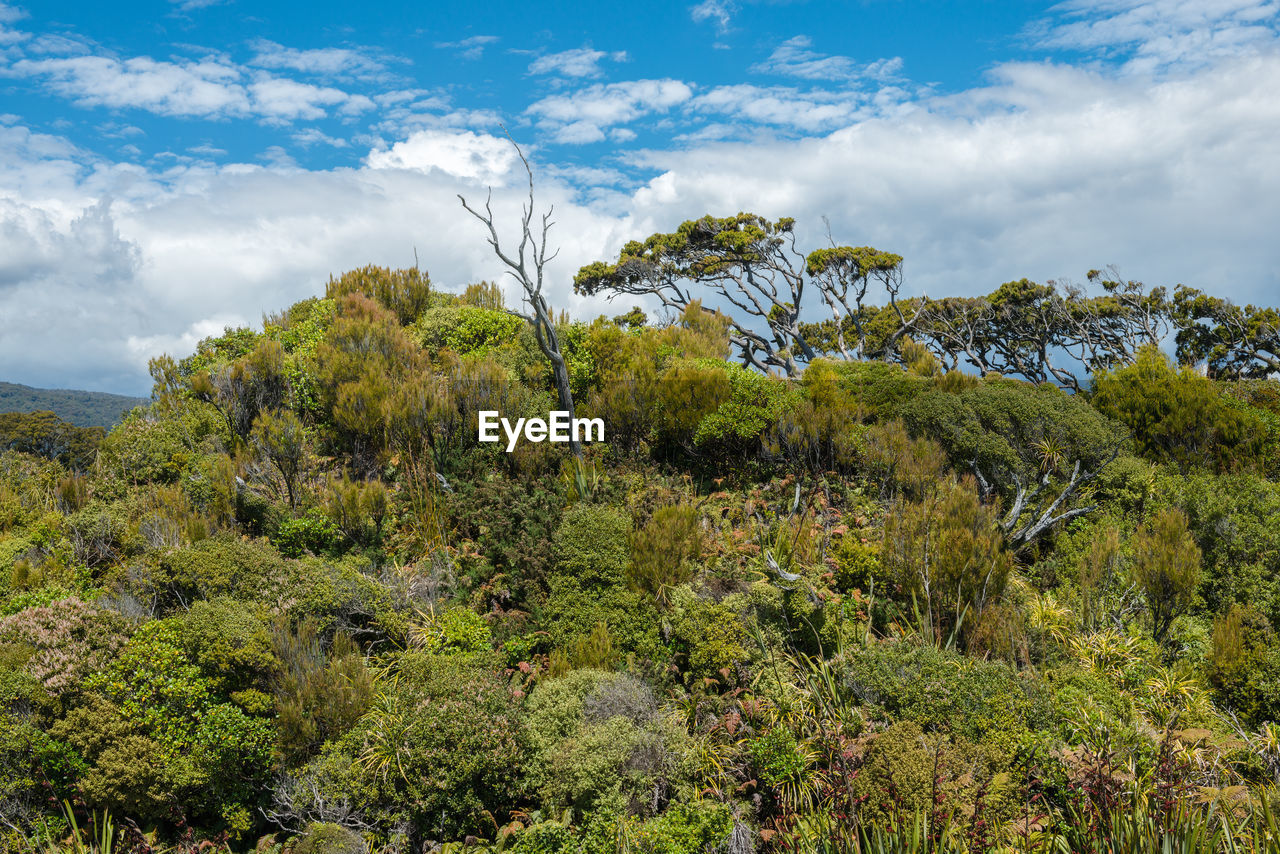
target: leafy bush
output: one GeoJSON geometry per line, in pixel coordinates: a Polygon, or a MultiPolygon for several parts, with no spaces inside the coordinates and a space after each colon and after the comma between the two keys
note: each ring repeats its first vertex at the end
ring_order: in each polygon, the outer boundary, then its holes
{"type": "Polygon", "coordinates": [[[517,703],[505,681],[484,664],[412,652],[399,658],[399,679],[380,692],[369,711],[333,749],[348,750],[357,757],[353,792],[345,793],[368,805],[366,811],[388,829],[407,821],[413,839],[447,839],[483,831],[518,803],[525,766],[525,750],[517,703]]]}
{"type": "Polygon", "coordinates": [[[484,618],[467,607],[454,607],[442,611],[439,615],[432,615],[410,630],[410,639],[418,649],[430,654],[467,653],[487,652],[491,650],[491,637],[489,627],[484,618]]]}
{"type": "Polygon", "coordinates": [[[500,309],[484,308],[467,305],[450,305],[428,309],[415,323],[414,330],[424,348],[432,351],[447,346],[459,354],[483,353],[510,343],[525,324],[524,319],[500,309]]]}
{"type": "Polygon", "coordinates": [[[689,773],[687,758],[691,749],[682,725],[663,714],[649,689],[632,676],[580,669],[561,678],[541,683],[528,700],[527,717],[533,758],[530,781],[547,804],[559,809],[572,806],[579,814],[603,808],[624,808],[636,812],[652,811],[655,792],[668,791],[689,773]]]}
{"type": "Polygon", "coordinates": [[[1043,694],[1008,664],[976,660],[930,646],[916,646],[906,643],[877,643],[858,653],[848,653],[840,663],[843,682],[851,692],[865,704],[876,718],[910,721],[931,732],[947,732],[976,743],[988,741],[1010,752],[1024,733],[1044,726],[1048,710],[1043,694]]]}
{"type": "Polygon", "coordinates": [[[42,606],[30,607],[0,620],[0,655],[36,680],[54,698],[80,691],[86,678],[104,668],[126,643],[129,624],[117,614],[103,610],[74,598],[68,598],[42,606]]]}
{"type": "Polygon", "coordinates": [[[555,574],[574,578],[584,589],[620,586],[624,581],[630,558],[628,539],[630,520],[625,514],[612,508],[579,503],[566,510],[553,541],[557,558],[555,574]]]}
{"type": "Polygon", "coordinates": [[[1161,352],[1152,347],[1141,350],[1134,364],[1096,377],[1092,399],[1098,410],[1131,428],[1138,451],[1152,460],[1175,463],[1183,473],[1207,465],[1216,471],[1235,471],[1259,468],[1262,464],[1266,431],[1262,422],[1250,412],[1228,405],[1213,382],[1187,367],[1175,369],[1161,352]]]}

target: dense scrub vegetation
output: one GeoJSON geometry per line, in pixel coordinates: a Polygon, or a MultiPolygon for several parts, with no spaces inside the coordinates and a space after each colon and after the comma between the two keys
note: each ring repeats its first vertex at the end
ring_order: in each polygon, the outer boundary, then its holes
{"type": "Polygon", "coordinates": [[[693,300],[670,325],[649,325],[641,311],[589,323],[560,318],[558,336],[580,415],[604,418],[608,438],[575,457],[563,445],[521,443],[512,453],[477,441],[477,411],[532,417],[556,408],[556,386],[530,325],[506,312],[492,284],[442,294],[418,272],[363,268],[265,321],[262,330],[230,329],[184,358],[155,360],[153,399],[80,454],[31,443],[0,452],[0,850],[399,852],[461,849],[522,852],[1047,851],[1276,851],[1280,773],[1280,442],[1280,383],[1266,378],[1211,380],[1148,348],[1097,372],[1090,393],[949,369],[908,335],[875,360],[814,357],[786,378],[729,362],[736,326],[693,300]]]}

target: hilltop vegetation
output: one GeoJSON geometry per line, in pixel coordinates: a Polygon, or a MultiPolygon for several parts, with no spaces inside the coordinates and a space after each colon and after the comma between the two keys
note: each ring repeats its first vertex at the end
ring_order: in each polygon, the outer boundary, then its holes
{"type": "Polygon", "coordinates": [[[6,382],[0,382],[0,413],[20,413],[51,412],[62,420],[79,427],[97,427],[109,429],[120,422],[131,409],[149,404],[148,399],[98,392],[59,389],[42,389],[6,382]]]}
{"type": "MultiPolygon", "coordinates": [[[[34,445],[0,453],[0,840],[10,850],[56,850],[113,828],[116,850],[398,851],[639,852],[928,851],[1278,850],[1275,811],[1280,773],[1280,440],[1280,388],[1234,338],[1177,339],[1218,367],[1207,377],[1142,344],[1150,316],[1187,330],[1227,303],[1188,308],[1133,283],[1111,283],[1112,302],[1022,281],[982,299],[855,309],[812,327],[769,308],[774,338],[687,298],[670,324],[651,324],[640,310],[589,322],[559,317],[555,334],[578,414],[605,419],[607,439],[573,455],[566,445],[521,442],[512,453],[477,441],[477,412],[544,418],[561,394],[532,324],[504,310],[500,290],[485,283],[443,294],[416,270],[353,270],[254,329],[229,329],[185,357],[153,361],[154,396],[76,459],[34,445]],[[1080,381],[1014,341],[1047,315],[1078,323],[1088,307],[1096,330],[1119,328],[1080,381]],[[990,337],[973,358],[991,362],[995,336],[1005,343],[1004,374],[963,372],[952,334],[965,325],[990,337]]],[[[590,289],[642,281],[680,240],[666,236],[578,277],[590,289]]],[[[809,274],[888,280],[901,259],[869,250],[806,261],[809,274]]],[[[728,263],[681,256],[679,275],[710,276],[728,263]]],[[[1265,316],[1253,308],[1250,343],[1266,342],[1265,316]]]]}

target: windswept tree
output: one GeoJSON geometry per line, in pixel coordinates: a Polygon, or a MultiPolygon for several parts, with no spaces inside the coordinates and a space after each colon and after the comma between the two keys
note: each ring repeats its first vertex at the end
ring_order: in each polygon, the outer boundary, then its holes
{"type": "Polygon", "coordinates": [[[1186,364],[1205,363],[1207,373],[1214,379],[1261,379],[1280,371],[1280,312],[1276,308],[1250,305],[1241,307],[1224,298],[1211,296],[1193,288],[1179,285],[1173,298],[1173,316],[1178,329],[1176,337],[1178,360],[1186,364]]]}
{"type": "MultiPolygon", "coordinates": [[[[535,234],[535,206],[532,170],[520,147],[511,140],[528,177],[529,192],[527,201],[522,208],[520,239],[514,255],[502,246],[491,205],[492,187],[489,192],[482,212],[471,206],[462,195],[457,195],[464,209],[482,223],[489,230],[487,241],[496,255],[520,286],[531,313],[514,312],[533,326],[538,346],[551,365],[560,408],[573,418],[575,410],[569,372],[552,312],[543,294],[543,289],[546,265],[556,257],[558,250],[549,252],[547,246],[554,207],[550,207],[539,216],[535,234]]],[[[581,446],[576,436],[570,435],[570,449],[577,458],[582,456],[581,446]]]]}
{"type": "Polygon", "coordinates": [[[1084,287],[1053,282],[1041,284],[1025,279],[1008,282],[984,297],[923,300],[912,303],[913,338],[928,347],[948,371],[966,365],[983,373],[993,372],[1037,383],[1050,382],[1072,391],[1082,391],[1085,375],[1130,364],[1142,346],[1158,344],[1168,330],[1169,305],[1164,288],[1147,289],[1141,282],[1121,281],[1114,271],[1093,271],[1087,275],[1090,282],[1100,285],[1102,293],[1092,297],[1084,287]]]}
{"type": "Polygon", "coordinates": [[[716,303],[727,303],[737,311],[730,319],[730,340],[745,364],[766,372],[774,368],[797,377],[803,364],[830,350],[846,358],[866,358],[870,353],[867,320],[882,310],[865,304],[873,282],[883,285],[897,320],[888,342],[881,340],[876,349],[886,350],[911,324],[896,307],[901,284],[901,256],[867,247],[834,246],[805,254],[797,249],[793,218],[772,221],[750,212],[723,218],[708,216],[682,223],[674,233],[660,233],[625,245],[615,263],[597,262],[582,267],[573,281],[579,294],[654,296],[667,308],[681,314],[709,291],[714,295],[702,310],[712,312],[716,303]],[[833,316],[825,331],[802,321],[806,292],[815,292],[833,316]],[[815,344],[815,338],[826,338],[826,346],[815,344]]]}

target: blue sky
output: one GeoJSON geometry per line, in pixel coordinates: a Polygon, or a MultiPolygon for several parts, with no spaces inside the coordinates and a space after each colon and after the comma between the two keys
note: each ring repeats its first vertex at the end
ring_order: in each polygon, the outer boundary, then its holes
{"type": "Polygon", "coordinates": [[[1155,285],[1185,281],[1248,301],[1279,302],[1280,150],[1280,11],[1271,0],[1072,0],[1068,2],[703,2],[610,4],[453,3],[308,3],[184,0],[106,4],[44,0],[0,3],[0,380],[144,393],[149,356],[189,352],[199,338],[320,291],[328,274],[366,263],[408,265],[415,250],[436,281],[447,288],[498,275],[475,224],[459,214],[456,193],[478,196],[493,185],[498,212],[514,217],[521,197],[503,124],[532,154],[541,201],[556,205],[561,254],[550,289],[556,303],[586,317],[610,307],[573,297],[569,282],[577,266],[615,252],[622,242],[703,214],[746,211],[797,217],[806,240],[824,240],[825,217],[839,242],[871,244],[905,255],[909,290],[933,295],[985,293],[1010,278],[1075,278],[1106,263],[1155,285]]]}

